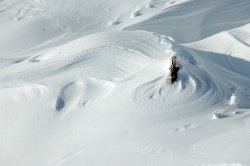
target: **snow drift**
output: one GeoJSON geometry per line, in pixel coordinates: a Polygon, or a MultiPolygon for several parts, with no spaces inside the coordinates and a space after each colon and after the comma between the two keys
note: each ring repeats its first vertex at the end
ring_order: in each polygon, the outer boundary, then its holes
{"type": "Polygon", "coordinates": [[[1,0],[0,5],[0,37],[5,40],[0,40],[0,132],[0,165],[39,165],[57,166],[82,165],[250,165],[249,143],[250,87],[250,67],[249,48],[250,44],[249,17],[250,3],[246,0],[233,1],[177,0],[132,1],[98,0],[53,1],[45,0],[1,0]],[[177,81],[171,85],[167,82],[171,55],[176,54],[179,68],[177,81]]]}

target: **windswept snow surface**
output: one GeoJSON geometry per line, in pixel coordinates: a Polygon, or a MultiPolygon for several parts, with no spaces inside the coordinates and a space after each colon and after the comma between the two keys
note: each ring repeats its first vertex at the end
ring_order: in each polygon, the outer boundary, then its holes
{"type": "Polygon", "coordinates": [[[131,165],[184,166],[194,165],[243,166],[250,165],[250,33],[250,0],[107,0],[0,0],[0,91],[0,166],[70,166],[89,165],[93,166],[108,165],[131,165]],[[177,63],[180,68],[177,81],[171,85],[167,81],[171,56],[177,52],[177,63]]]}

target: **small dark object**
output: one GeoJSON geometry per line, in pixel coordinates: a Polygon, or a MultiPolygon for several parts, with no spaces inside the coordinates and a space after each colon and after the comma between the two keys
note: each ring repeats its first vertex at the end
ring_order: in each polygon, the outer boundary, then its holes
{"type": "Polygon", "coordinates": [[[175,55],[171,57],[170,65],[169,70],[170,70],[168,80],[169,83],[171,84],[175,82],[177,78],[177,73],[179,69],[179,67],[177,65],[176,59],[176,55],[175,55]]]}

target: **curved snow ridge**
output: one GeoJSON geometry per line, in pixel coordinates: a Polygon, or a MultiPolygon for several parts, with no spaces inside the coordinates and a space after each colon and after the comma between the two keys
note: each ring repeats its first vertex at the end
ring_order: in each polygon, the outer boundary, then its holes
{"type": "Polygon", "coordinates": [[[229,34],[237,40],[244,45],[248,47],[250,47],[250,24],[247,24],[247,25],[237,28],[236,28],[232,30],[228,31],[229,34]]]}
{"type": "Polygon", "coordinates": [[[73,107],[77,105],[80,100],[82,94],[84,90],[84,84],[82,82],[78,81],[74,81],[67,84],[63,87],[60,93],[60,95],[57,100],[55,108],[57,111],[61,111],[63,109],[71,109],[71,107],[73,107]]]}
{"type": "MultiPolygon", "coordinates": [[[[195,49],[204,51],[208,51],[216,53],[224,54],[233,56],[239,58],[246,59],[244,60],[250,61],[249,55],[250,51],[249,47],[250,45],[250,35],[246,33],[239,28],[234,29],[236,30],[222,32],[205,39],[196,42],[185,44],[183,44],[184,46],[195,49]]],[[[249,26],[250,24],[248,24],[248,28],[249,26]]]]}
{"type": "Polygon", "coordinates": [[[63,59],[24,71],[18,73],[0,77],[2,83],[7,82],[23,81],[25,82],[36,81],[40,81],[46,79],[55,79],[61,75],[59,74],[63,74],[63,77],[67,77],[74,78],[74,76],[90,76],[95,78],[111,80],[120,80],[125,79],[137,73],[149,64],[155,61],[134,50],[127,49],[119,47],[106,46],[104,47],[100,47],[81,52],[63,59]]]}
{"type": "Polygon", "coordinates": [[[51,79],[61,77],[73,79],[79,76],[89,76],[94,78],[117,81],[127,79],[137,73],[150,64],[159,60],[163,60],[170,57],[173,52],[171,43],[169,41],[168,37],[146,32],[106,32],[108,33],[103,33],[87,36],[58,47],[54,49],[46,50],[31,58],[27,61],[23,62],[4,70],[13,71],[20,67],[25,70],[23,71],[7,75],[1,77],[1,82],[15,82],[22,81],[26,82],[33,81],[40,81],[46,79],[51,79]],[[29,64],[32,62],[38,62],[31,65],[29,64]]]}
{"type": "Polygon", "coordinates": [[[194,49],[200,50],[202,51],[206,51],[204,54],[204,52],[201,54],[206,55],[204,59],[208,60],[220,66],[229,71],[241,76],[250,78],[248,77],[250,77],[249,69],[250,71],[250,56],[249,58],[250,50],[250,39],[249,30],[250,24],[228,31],[222,32],[220,33],[200,41],[192,43],[184,44],[184,46],[194,49]]]}
{"type": "Polygon", "coordinates": [[[53,54],[55,58],[60,58],[69,56],[89,49],[106,46],[110,46],[128,48],[132,50],[135,50],[151,58],[156,59],[163,59],[170,56],[173,52],[172,48],[172,44],[167,36],[161,35],[155,33],[140,31],[133,32],[121,31],[113,31],[111,32],[106,32],[89,35],[75,40],[63,45],[56,48],[53,54]]]}
{"type": "Polygon", "coordinates": [[[168,37],[154,33],[146,32],[129,32],[113,31],[111,32],[107,32],[89,35],[78,39],[57,47],[53,47],[49,49],[46,49],[35,54],[26,61],[6,68],[0,73],[6,73],[6,75],[14,72],[21,68],[25,70],[38,66],[57,61],[62,59],[79,53],[85,51],[95,48],[108,46],[128,48],[134,50],[154,59],[165,59],[169,57],[173,54],[172,45],[168,37]],[[37,63],[31,63],[29,62],[39,62],[37,63]]]}
{"type": "Polygon", "coordinates": [[[210,77],[208,73],[200,69],[196,66],[188,63],[183,63],[181,68],[178,73],[178,77],[177,82],[171,85],[166,82],[166,76],[163,76],[143,84],[135,89],[132,94],[133,100],[140,105],[158,107],[163,107],[169,110],[174,111],[178,114],[178,112],[183,114],[188,113],[195,112],[222,104],[225,104],[230,98],[231,93],[229,91],[225,86],[222,81],[210,77]]]}

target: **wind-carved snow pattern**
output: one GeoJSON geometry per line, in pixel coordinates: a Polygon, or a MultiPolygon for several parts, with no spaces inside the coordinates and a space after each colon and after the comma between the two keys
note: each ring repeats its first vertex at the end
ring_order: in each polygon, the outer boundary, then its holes
{"type": "Polygon", "coordinates": [[[68,83],[61,89],[60,94],[56,101],[55,109],[58,111],[62,111],[62,112],[70,110],[78,106],[81,107],[88,107],[102,101],[104,99],[111,93],[115,86],[115,84],[111,82],[99,80],[91,78],[85,78],[84,80],[80,81],[75,81],[68,83]]]}
{"type": "Polygon", "coordinates": [[[106,46],[102,46],[104,47],[95,48],[75,54],[61,60],[37,67],[21,72],[7,76],[3,76],[1,79],[3,83],[5,82],[9,82],[13,83],[17,81],[21,81],[26,82],[43,80],[48,79],[56,79],[54,78],[59,77],[62,71],[69,73],[72,73],[68,75],[73,78],[77,76],[90,76],[96,78],[117,81],[129,78],[130,77],[138,72],[149,64],[151,59],[144,55],[136,51],[120,47],[106,46]],[[114,63],[108,59],[115,59],[115,63],[114,63]],[[102,55],[105,54],[105,56],[102,55]]]}
{"type": "Polygon", "coordinates": [[[29,82],[50,81],[56,78],[60,79],[62,78],[61,74],[68,73],[67,75],[68,79],[72,79],[85,76],[89,76],[94,78],[115,81],[119,81],[127,79],[136,74],[149,65],[149,64],[154,63],[159,59],[164,59],[166,55],[170,56],[172,52],[164,52],[165,49],[169,50],[169,43],[164,43],[165,40],[161,39],[153,34],[142,32],[130,38],[127,38],[118,43],[116,41],[126,36],[127,32],[116,32],[116,36],[113,32],[112,36],[108,35],[111,33],[105,33],[94,36],[90,38],[88,37],[74,41],[64,46],[59,47],[50,51],[46,51],[37,55],[29,60],[31,62],[49,61],[45,64],[41,63],[42,64],[37,63],[37,67],[33,67],[17,73],[4,76],[1,77],[1,82],[4,84],[19,82],[29,82]],[[80,46],[84,45],[80,51],[76,52],[73,50],[72,52],[67,50],[67,55],[55,61],[49,60],[48,59],[57,55],[62,56],[62,52],[68,47],[74,46],[75,43],[80,46]],[[132,43],[136,44],[131,49],[125,48],[132,43]],[[107,46],[102,44],[106,40],[107,46]],[[158,46],[159,41],[161,44],[158,46]]]}
{"type": "Polygon", "coordinates": [[[182,165],[249,165],[250,133],[250,55],[250,4],[249,0],[119,0],[0,0],[0,43],[0,157],[0,165],[27,166],[38,165],[36,166],[107,165],[182,165]],[[170,58],[173,54],[177,54],[177,64],[179,68],[177,81],[171,85],[166,80],[169,73],[170,58]]]}
{"type": "Polygon", "coordinates": [[[84,84],[82,82],[78,81],[77,82],[73,82],[69,83],[63,87],[63,88],[60,93],[60,95],[57,100],[55,108],[58,111],[60,111],[64,109],[71,109],[71,107],[73,107],[77,106],[77,105],[80,100],[81,96],[84,92],[84,84]]]}
{"type": "Polygon", "coordinates": [[[178,110],[183,113],[189,113],[196,110],[190,108],[194,107],[198,110],[207,109],[211,107],[225,103],[230,97],[231,93],[226,87],[222,81],[211,77],[210,73],[198,68],[200,67],[192,62],[193,56],[188,57],[187,55],[179,56],[181,55],[177,56],[177,61],[181,66],[181,67],[178,73],[178,78],[176,82],[171,86],[166,84],[166,75],[161,76],[152,80],[141,85],[135,89],[132,95],[133,100],[140,105],[153,107],[170,108],[175,111],[178,110]],[[182,58],[185,57],[185,59],[182,58]]]}

